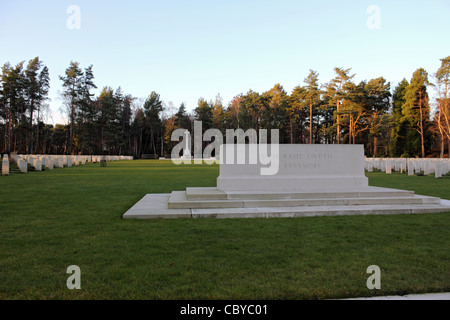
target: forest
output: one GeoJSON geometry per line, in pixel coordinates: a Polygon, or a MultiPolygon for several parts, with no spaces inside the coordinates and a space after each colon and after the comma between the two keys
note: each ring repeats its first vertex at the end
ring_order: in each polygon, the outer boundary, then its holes
{"type": "Polygon", "coordinates": [[[364,144],[367,157],[448,157],[450,146],[450,56],[440,59],[441,67],[430,74],[421,67],[394,86],[383,77],[355,83],[351,68],[334,68],[334,78],[325,83],[319,83],[319,74],[312,69],[289,94],[280,83],[262,93],[251,90],[238,94],[226,105],[219,93],[212,101],[199,97],[197,106],[189,113],[184,102],[177,108],[164,102],[158,93],[152,90],[146,98],[138,98],[123,92],[120,87],[115,89],[105,85],[97,97],[92,93],[96,88],[93,66],[82,67],[78,62],[71,61],[64,74],[58,77],[67,124],[49,124],[44,121],[48,109],[50,82],[49,69],[38,57],[12,65],[8,62],[2,66],[0,78],[0,152],[5,153],[39,154],[118,155],[130,155],[136,158],[168,156],[176,142],[171,141],[171,133],[178,128],[192,130],[195,119],[203,122],[203,131],[213,127],[225,133],[225,129],[280,129],[280,143],[307,144],[364,144]]]}

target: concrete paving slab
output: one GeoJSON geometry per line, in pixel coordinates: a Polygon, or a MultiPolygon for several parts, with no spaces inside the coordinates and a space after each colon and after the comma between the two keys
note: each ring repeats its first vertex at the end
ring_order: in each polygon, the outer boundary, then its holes
{"type": "Polygon", "coordinates": [[[430,293],[428,294],[416,294],[401,296],[390,296],[370,297],[354,298],[346,299],[342,299],[345,300],[450,300],[450,293],[430,293]]]}

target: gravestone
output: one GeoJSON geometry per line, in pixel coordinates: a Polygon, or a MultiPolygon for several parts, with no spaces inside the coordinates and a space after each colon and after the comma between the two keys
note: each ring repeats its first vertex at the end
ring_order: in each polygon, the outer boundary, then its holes
{"type": "Polygon", "coordinates": [[[54,160],[56,160],[56,167],[59,168],[64,168],[64,160],[61,156],[59,157],[58,157],[54,160]]]}
{"type": "Polygon", "coordinates": [[[23,173],[27,173],[28,168],[28,164],[26,160],[20,159],[18,160],[18,164],[19,170],[23,173]]]}
{"type": "Polygon", "coordinates": [[[385,171],[387,175],[388,174],[391,174],[392,172],[392,161],[390,159],[386,159],[385,161],[386,167],[385,171]]]}
{"type": "Polygon", "coordinates": [[[53,170],[54,168],[54,161],[51,157],[47,157],[46,159],[46,163],[45,165],[49,170],[53,170]]]}
{"type": "Polygon", "coordinates": [[[42,171],[42,163],[39,159],[35,158],[33,162],[33,167],[34,167],[36,171],[42,171]]]}
{"type": "Polygon", "coordinates": [[[443,174],[443,164],[442,164],[438,163],[440,164],[436,164],[435,174],[435,178],[442,178],[443,174]]]}
{"type": "Polygon", "coordinates": [[[7,154],[6,153],[3,157],[2,162],[2,175],[5,176],[9,175],[9,159],[7,154]]]}
{"type": "Polygon", "coordinates": [[[408,159],[407,165],[408,171],[408,176],[414,176],[414,160],[412,159],[408,159]]]}
{"type": "Polygon", "coordinates": [[[431,172],[430,164],[428,160],[426,159],[421,159],[423,171],[424,175],[429,175],[431,172]]]}
{"type": "Polygon", "coordinates": [[[368,164],[368,170],[367,168],[368,172],[373,172],[373,168],[374,166],[373,161],[369,161],[368,164]]]}

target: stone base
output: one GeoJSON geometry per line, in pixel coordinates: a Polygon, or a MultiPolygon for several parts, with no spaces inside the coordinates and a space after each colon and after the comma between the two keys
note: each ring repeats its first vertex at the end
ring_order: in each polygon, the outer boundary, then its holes
{"type": "Polygon", "coordinates": [[[280,177],[250,176],[249,177],[241,176],[239,177],[219,177],[217,180],[217,189],[224,191],[264,191],[269,192],[273,190],[285,190],[286,192],[308,190],[315,189],[319,190],[325,186],[328,188],[337,190],[351,186],[354,188],[366,188],[368,185],[368,177],[345,177],[341,176],[331,177],[295,177],[297,176],[289,177],[284,176],[280,177]]]}
{"type": "Polygon", "coordinates": [[[175,191],[170,194],[148,194],[124,214],[123,218],[130,219],[189,218],[268,218],[322,216],[355,215],[400,214],[412,214],[446,212],[450,212],[450,201],[437,198],[416,195],[411,191],[372,187],[360,188],[362,189],[332,190],[313,190],[302,192],[274,192],[270,193],[258,191],[222,191],[215,188],[189,188],[185,191],[175,191]]]}

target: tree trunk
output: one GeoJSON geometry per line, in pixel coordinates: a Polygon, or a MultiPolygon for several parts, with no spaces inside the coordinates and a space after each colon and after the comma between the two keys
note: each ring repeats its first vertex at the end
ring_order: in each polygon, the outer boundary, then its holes
{"type": "Polygon", "coordinates": [[[73,134],[74,116],[74,107],[72,102],[71,107],[70,121],[69,130],[69,137],[68,146],[68,150],[67,150],[69,154],[72,154],[73,142],[73,134]]]}
{"type": "Polygon", "coordinates": [[[376,157],[378,152],[377,138],[375,135],[374,139],[373,152],[373,157],[376,157]]]}
{"type": "Polygon", "coordinates": [[[447,145],[448,143],[447,148],[447,153],[449,159],[450,157],[450,139],[447,139],[447,145]]]}
{"type": "Polygon", "coordinates": [[[290,143],[293,144],[294,144],[293,126],[293,121],[291,116],[290,119],[290,143]]]}
{"type": "Polygon", "coordinates": [[[312,132],[313,128],[313,109],[312,100],[310,97],[310,139],[309,143],[312,144],[313,142],[313,130],[312,132]]]}
{"type": "Polygon", "coordinates": [[[420,126],[421,142],[421,146],[422,158],[425,158],[424,138],[423,118],[422,101],[422,97],[420,97],[419,107],[420,109],[420,126]]]}
{"type": "Polygon", "coordinates": [[[8,139],[7,143],[8,143],[7,147],[9,152],[13,151],[12,146],[12,137],[13,133],[12,128],[12,117],[11,106],[10,106],[9,110],[9,114],[8,131],[8,139]]]}
{"type": "Polygon", "coordinates": [[[337,101],[337,106],[336,104],[337,110],[336,109],[337,113],[337,144],[340,144],[340,121],[339,106],[340,104],[338,99],[337,101]]]}

